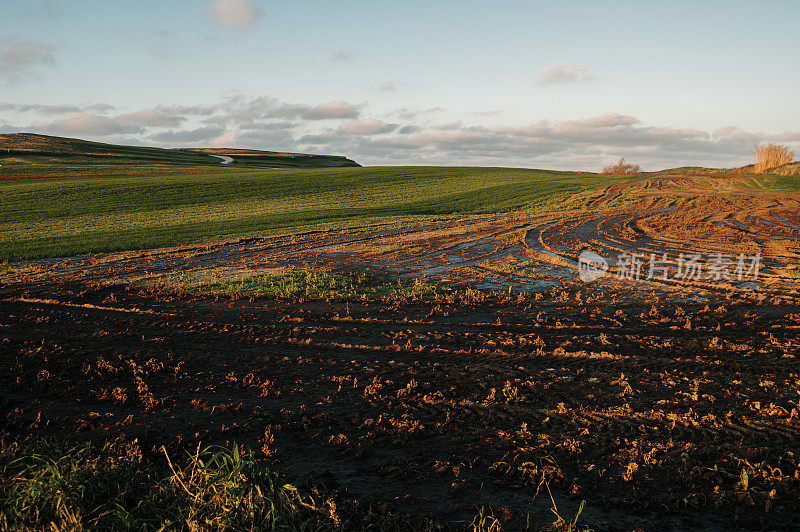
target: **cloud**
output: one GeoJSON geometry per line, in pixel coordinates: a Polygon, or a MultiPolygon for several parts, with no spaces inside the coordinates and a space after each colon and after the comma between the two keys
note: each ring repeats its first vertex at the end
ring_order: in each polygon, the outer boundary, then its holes
{"type": "Polygon", "coordinates": [[[360,108],[363,106],[351,104],[344,101],[338,100],[324,103],[313,106],[302,104],[284,104],[275,109],[270,111],[267,115],[271,117],[294,118],[309,120],[344,119],[357,118],[360,113],[360,108]]]}
{"type": "Polygon", "coordinates": [[[250,0],[217,0],[207,5],[207,11],[216,23],[222,27],[232,29],[238,29],[244,31],[250,31],[259,20],[264,17],[264,10],[254,2],[250,0]]]}
{"type": "Polygon", "coordinates": [[[0,102],[0,110],[4,110],[25,113],[31,112],[46,115],[56,115],[86,111],[91,111],[103,113],[115,109],[115,107],[105,103],[98,103],[80,106],[71,104],[15,104],[4,102],[0,102]]]}
{"type": "Polygon", "coordinates": [[[220,106],[216,104],[202,105],[185,105],[175,104],[173,105],[163,105],[156,108],[158,111],[169,114],[174,114],[198,116],[210,116],[219,111],[220,106]]]}
{"type": "Polygon", "coordinates": [[[497,116],[502,114],[504,110],[500,109],[496,109],[492,110],[478,111],[472,112],[473,115],[482,116],[497,116]]]}
{"type": "Polygon", "coordinates": [[[186,121],[186,117],[155,110],[144,110],[112,116],[97,114],[114,108],[107,104],[95,104],[88,106],[70,106],[66,105],[54,106],[17,106],[23,110],[33,111],[45,115],[49,114],[64,115],[54,120],[36,122],[31,125],[32,130],[54,135],[98,137],[126,134],[144,134],[148,128],[170,128],[179,127],[186,121]],[[87,112],[92,108],[96,112],[87,112]]]}
{"type": "Polygon", "coordinates": [[[303,118],[310,120],[335,119],[340,118],[356,118],[360,113],[361,106],[351,104],[344,101],[338,100],[320,104],[311,108],[308,112],[303,115],[303,118]]]}
{"type": "Polygon", "coordinates": [[[109,104],[100,102],[100,103],[91,104],[84,107],[85,110],[93,111],[103,113],[116,109],[117,107],[109,104]]]}
{"type": "Polygon", "coordinates": [[[628,126],[639,123],[638,119],[632,116],[626,115],[621,115],[617,113],[607,113],[586,120],[582,122],[577,122],[589,127],[596,127],[603,128],[607,127],[628,126]]]}
{"type": "Polygon", "coordinates": [[[330,57],[332,61],[341,62],[351,62],[353,59],[353,54],[342,50],[336,50],[331,52],[330,57]]]}
{"type": "Polygon", "coordinates": [[[0,103],[0,110],[12,111],[25,113],[26,112],[34,112],[47,115],[55,115],[76,112],[83,110],[81,106],[69,104],[56,104],[52,105],[38,104],[15,104],[4,102],[0,103]]]}
{"type": "Polygon", "coordinates": [[[4,134],[22,132],[22,129],[9,123],[4,120],[0,119],[0,133],[4,134]]]}
{"type": "Polygon", "coordinates": [[[341,132],[348,135],[372,135],[389,133],[397,129],[398,125],[386,123],[380,120],[370,118],[361,120],[348,122],[343,125],[339,130],[341,132]]]}
{"type": "Polygon", "coordinates": [[[462,128],[462,122],[463,121],[459,120],[454,122],[441,124],[434,126],[434,129],[442,131],[452,130],[456,130],[462,128]]]}
{"type": "Polygon", "coordinates": [[[172,130],[162,132],[148,137],[155,141],[167,143],[195,143],[203,141],[212,141],[222,135],[225,131],[223,128],[210,126],[198,128],[192,130],[176,131],[172,130]]]}
{"type": "Polygon", "coordinates": [[[364,164],[426,164],[516,166],[581,170],[597,170],[623,156],[646,169],[691,165],[724,167],[739,166],[750,162],[753,144],[766,141],[783,142],[800,150],[800,130],[770,133],[746,131],[731,125],[708,131],[697,129],[644,124],[635,116],[611,112],[576,120],[551,121],[541,120],[515,124],[466,125],[460,121],[434,120],[442,108],[415,109],[401,108],[375,116],[365,115],[366,105],[336,100],[316,104],[287,102],[266,96],[233,95],[215,103],[166,105],[116,114],[110,104],[24,104],[0,103],[0,110],[39,114],[40,120],[28,125],[0,121],[2,131],[28,131],[112,141],[131,139],[135,143],[214,145],[281,151],[344,154],[364,164]]]}
{"type": "Polygon", "coordinates": [[[2,38],[0,42],[0,78],[5,79],[7,83],[12,84],[38,78],[37,72],[38,67],[55,65],[54,50],[53,46],[30,41],[21,41],[14,38],[2,38]]]}
{"type": "Polygon", "coordinates": [[[50,122],[41,122],[32,124],[32,129],[47,134],[52,134],[64,136],[106,136],[122,134],[140,134],[144,132],[144,128],[138,125],[122,123],[112,118],[84,112],[76,112],[50,122]]]}
{"type": "Polygon", "coordinates": [[[568,64],[562,61],[557,64],[539,73],[536,79],[537,84],[543,86],[558,84],[581,83],[596,80],[596,76],[591,72],[589,67],[568,64]]]}
{"type": "Polygon", "coordinates": [[[397,92],[398,88],[399,88],[399,84],[395,82],[386,82],[380,85],[379,84],[378,90],[384,92],[397,92]]]}
{"type": "Polygon", "coordinates": [[[393,110],[388,113],[393,116],[397,116],[404,120],[412,120],[421,115],[434,114],[445,110],[441,107],[434,107],[423,109],[414,109],[406,107],[402,107],[393,110]]]}
{"type": "Polygon", "coordinates": [[[123,125],[127,125],[162,128],[175,127],[179,126],[186,121],[185,117],[173,114],[169,114],[163,111],[151,110],[142,110],[140,111],[123,114],[117,116],[116,121],[123,125]]]}
{"type": "Polygon", "coordinates": [[[398,133],[403,135],[415,133],[420,131],[420,127],[413,125],[406,125],[398,130],[398,133]]]}
{"type": "Polygon", "coordinates": [[[263,124],[259,127],[253,127],[236,132],[236,138],[240,146],[252,146],[271,151],[297,151],[297,145],[298,141],[294,139],[292,132],[293,124],[283,122],[272,124],[263,124]]]}
{"type": "Polygon", "coordinates": [[[410,124],[386,134],[373,133],[378,127],[375,123],[369,135],[360,129],[342,128],[301,137],[298,142],[329,153],[343,153],[365,164],[446,164],[514,166],[528,166],[580,170],[597,170],[609,162],[623,156],[650,169],[691,164],[724,167],[747,164],[754,141],[779,139],[788,142],[795,138],[800,143],[800,132],[785,132],[774,135],[744,132],[734,128],[724,128],[713,133],[689,128],[658,127],[643,125],[636,117],[617,113],[607,113],[581,120],[554,122],[544,120],[520,126],[465,126],[457,122],[424,127],[418,124],[410,124]]]}
{"type": "Polygon", "coordinates": [[[332,144],[345,139],[333,131],[328,131],[330,132],[312,135],[305,135],[298,139],[300,143],[314,145],[325,145],[332,144]]]}
{"type": "Polygon", "coordinates": [[[236,135],[234,131],[227,131],[221,135],[213,141],[214,146],[221,147],[225,147],[238,146],[239,142],[236,135]]]}

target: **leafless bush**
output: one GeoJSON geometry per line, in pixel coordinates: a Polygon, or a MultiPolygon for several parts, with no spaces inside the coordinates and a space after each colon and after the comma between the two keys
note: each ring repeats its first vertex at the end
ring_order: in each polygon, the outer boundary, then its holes
{"type": "Polygon", "coordinates": [[[754,154],[755,163],[754,170],[757,173],[762,173],[788,163],[792,162],[795,153],[787,146],[774,143],[770,143],[765,145],[755,147],[754,154]]]}
{"type": "Polygon", "coordinates": [[[626,163],[624,158],[621,158],[618,163],[604,167],[601,173],[604,174],[615,174],[619,175],[634,174],[641,172],[639,165],[634,165],[626,163]]]}

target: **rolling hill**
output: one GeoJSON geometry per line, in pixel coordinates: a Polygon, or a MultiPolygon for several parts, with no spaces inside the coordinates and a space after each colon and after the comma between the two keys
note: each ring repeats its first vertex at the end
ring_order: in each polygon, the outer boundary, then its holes
{"type": "Polygon", "coordinates": [[[166,165],[221,166],[223,161],[217,156],[228,157],[234,159],[227,166],[238,166],[250,168],[313,168],[336,167],[359,167],[359,164],[343,156],[319,155],[250,150],[215,148],[191,148],[171,149],[116,145],[69,138],[26,133],[14,133],[12,134],[0,134],[0,164],[7,162],[57,163],[84,164],[161,164],[166,165]]]}

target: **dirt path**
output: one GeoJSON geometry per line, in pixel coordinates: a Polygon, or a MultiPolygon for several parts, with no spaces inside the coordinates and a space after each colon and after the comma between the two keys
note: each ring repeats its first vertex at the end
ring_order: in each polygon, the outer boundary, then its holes
{"type": "Polygon", "coordinates": [[[227,165],[233,162],[233,158],[228,156],[214,155],[209,154],[213,157],[215,157],[221,159],[221,163],[219,164],[226,165],[227,165]]]}

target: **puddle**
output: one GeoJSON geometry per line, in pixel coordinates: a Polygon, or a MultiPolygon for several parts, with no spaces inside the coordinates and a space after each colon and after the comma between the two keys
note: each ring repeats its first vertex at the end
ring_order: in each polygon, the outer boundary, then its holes
{"type": "Polygon", "coordinates": [[[736,220],[732,220],[731,223],[735,226],[739,228],[749,232],[750,230],[749,226],[741,222],[736,220]]]}
{"type": "Polygon", "coordinates": [[[763,283],[759,281],[744,281],[746,282],[742,282],[735,285],[739,288],[754,290],[763,286],[763,283]]]}
{"type": "Polygon", "coordinates": [[[800,225],[794,223],[786,219],[774,214],[771,214],[772,218],[781,223],[788,226],[796,229],[800,229],[800,225]]]}

